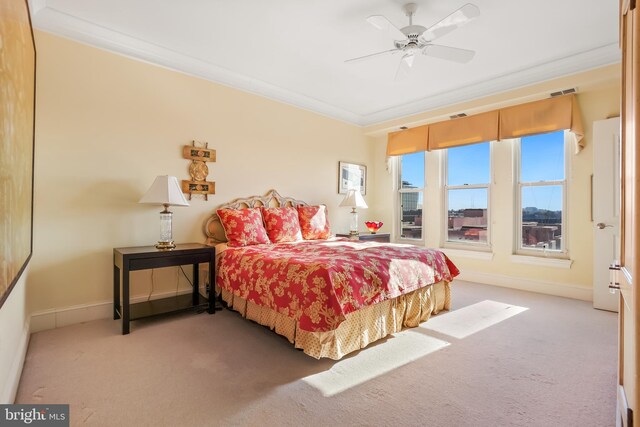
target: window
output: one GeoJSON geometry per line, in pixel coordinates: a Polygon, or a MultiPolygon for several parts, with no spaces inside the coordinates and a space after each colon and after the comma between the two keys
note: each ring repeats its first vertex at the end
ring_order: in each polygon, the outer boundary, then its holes
{"type": "Polygon", "coordinates": [[[536,252],[546,252],[550,251],[558,253],[566,252],[566,174],[565,135],[564,131],[549,133],[521,138],[519,146],[518,202],[517,206],[518,228],[518,242],[517,247],[518,251],[536,252]]]}
{"type": "Polygon", "coordinates": [[[490,142],[451,148],[446,150],[445,197],[445,211],[447,215],[445,241],[466,244],[485,245],[489,244],[488,215],[489,185],[491,180],[490,163],[490,142]]]}
{"type": "Polygon", "coordinates": [[[425,176],[425,152],[419,152],[410,154],[402,155],[400,159],[400,180],[399,187],[400,209],[400,237],[406,239],[417,239],[421,240],[423,237],[423,207],[425,176]]]}

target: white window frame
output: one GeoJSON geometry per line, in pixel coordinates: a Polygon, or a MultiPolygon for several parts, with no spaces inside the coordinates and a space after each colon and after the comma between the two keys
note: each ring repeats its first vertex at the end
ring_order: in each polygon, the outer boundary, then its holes
{"type": "Polygon", "coordinates": [[[571,138],[569,131],[565,130],[563,135],[564,151],[564,180],[529,182],[525,183],[521,182],[521,138],[514,139],[514,181],[515,195],[514,199],[515,215],[515,232],[514,253],[517,255],[523,255],[537,257],[559,258],[568,259],[569,255],[568,192],[568,177],[570,176],[571,138]],[[552,250],[545,248],[540,249],[526,248],[522,246],[522,187],[534,187],[537,186],[561,186],[562,190],[562,250],[552,250]]]}
{"type": "Polygon", "coordinates": [[[445,149],[441,159],[442,180],[443,184],[442,204],[443,208],[442,214],[443,223],[441,245],[442,247],[488,251],[491,251],[491,188],[493,181],[493,151],[494,141],[488,141],[489,145],[489,182],[486,184],[476,184],[448,186],[448,149],[445,149]],[[483,189],[487,189],[487,239],[486,243],[478,242],[472,242],[452,241],[448,240],[448,198],[449,190],[466,189],[483,189]]]}
{"type": "Polygon", "coordinates": [[[423,152],[424,181],[422,188],[402,188],[402,155],[396,156],[396,208],[397,218],[394,224],[396,232],[397,240],[413,244],[424,244],[426,240],[425,217],[425,211],[426,183],[427,179],[426,164],[426,156],[427,152],[423,152]],[[422,207],[422,220],[421,237],[420,239],[405,237],[402,236],[402,219],[403,215],[402,196],[405,193],[422,193],[423,206],[422,207]]]}

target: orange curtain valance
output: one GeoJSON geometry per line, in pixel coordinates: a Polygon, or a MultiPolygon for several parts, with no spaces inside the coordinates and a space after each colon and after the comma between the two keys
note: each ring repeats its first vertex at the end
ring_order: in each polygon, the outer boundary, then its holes
{"type": "Polygon", "coordinates": [[[429,138],[428,125],[413,128],[391,133],[388,135],[387,156],[394,156],[413,153],[428,150],[428,136],[429,138]]]}
{"type": "Polygon", "coordinates": [[[461,118],[436,123],[429,126],[429,150],[444,149],[452,147],[472,144],[496,140],[498,139],[498,110],[461,118]]]}
{"type": "Polygon", "coordinates": [[[584,133],[580,113],[575,95],[570,95],[542,100],[506,108],[500,110],[500,139],[521,137],[567,129],[575,134],[578,152],[584,147],[583,137],[584,133]]]}
{"type": "Polygon", "coordinates": [[[505,108],[462,118],[454,119],[391,133],[388,134],[387,156],[394,156],[422,151],[442,149],[483,142],[521,137],[567,129],[574,133],[577,153],[584,147],[583,138],[584,134],[582,120],[575,94],[541,100],[505,108]]]}

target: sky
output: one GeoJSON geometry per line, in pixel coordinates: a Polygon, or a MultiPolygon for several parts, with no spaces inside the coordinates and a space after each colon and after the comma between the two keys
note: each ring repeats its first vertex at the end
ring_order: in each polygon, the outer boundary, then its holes
{"type": "MultiPolygon", "coordinates": [[[[557,180],[564,180],[564,131],[550,133],[522,138],[521,147],[522,158],[521,173],[521,182],[533,182],[557,180]]],[[[448,165],[448,185],[481,184],[490,183],[490,171],[489,166],[490,150],[489,143],[482,143],[448,149],[447,157],[448,165]]],[[[524,187],[522,195],[523,207],[533,207],[555,211],[562,209],[562,188],[558,186],[544,187],[524,187]]],[[[468,189],[466,190],[451,190],[449,196],[449,209],[480,208],[487,208],[487,189],[468,189]]],[[[424,153],[420,152],[402,156],[402,179],[409,182],[417,187],[422,187],[424,180],[424,153]]]]}

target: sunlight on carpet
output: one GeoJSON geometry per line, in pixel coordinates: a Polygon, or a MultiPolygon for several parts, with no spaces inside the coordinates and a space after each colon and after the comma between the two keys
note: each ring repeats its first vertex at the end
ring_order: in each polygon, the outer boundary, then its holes
{"type": "Polygon", "coordinates": [[[489,300],[485,300],[447,313],[443,313],[430,319],[425,323],[419,326],[419,328],[435,331],[455,338],[462,339],[480,331],[510,318],[527,310],[529,308],[489,300]]]}
{"type": "Polygon", "coordinates": [[[427,336],[422,333],[416,332],[409,329],[390,337],[387,341],[378,345],[362,350],[354,356],[338,361],[327,371],[303,378],[301,379],[318,390],[326,397],[330,397],[382,375],[424,356],[439,350],[449,345],[446,341],[427,336]]]}

